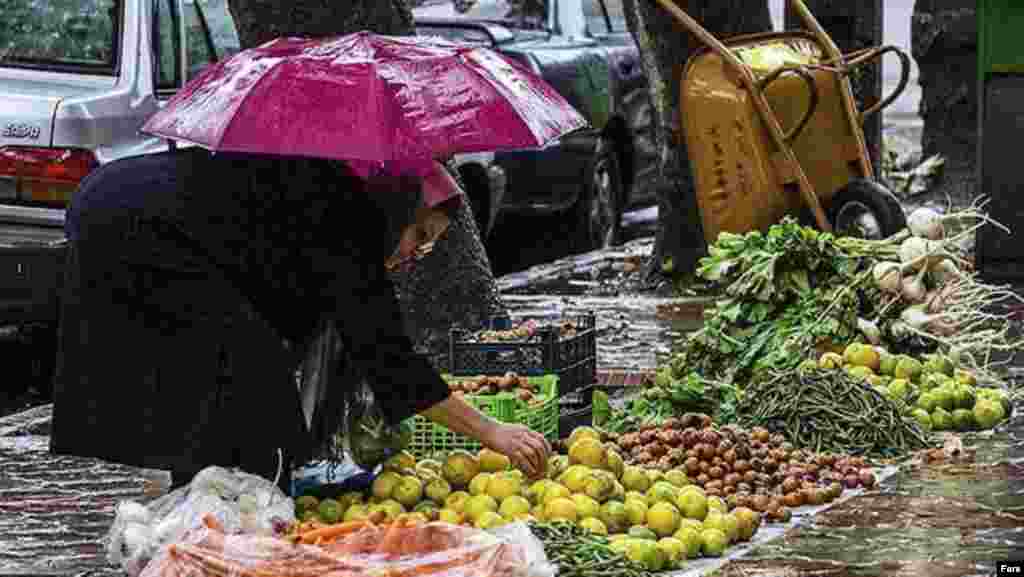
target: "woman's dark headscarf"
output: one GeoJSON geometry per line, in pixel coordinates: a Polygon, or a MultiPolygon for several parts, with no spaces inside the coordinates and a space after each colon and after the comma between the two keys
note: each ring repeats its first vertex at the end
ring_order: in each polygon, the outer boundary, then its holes
{"type": "Polygon", "coordinates": [[[394,250],[398,245],[403,230],[415,221],[416,210],[422,206],[423,200],[422,187],[419,178],[411,176],[376,176],[369,179],[365,185],[371,203],[377,207],[385,217],[389,251],[394,250]]]}

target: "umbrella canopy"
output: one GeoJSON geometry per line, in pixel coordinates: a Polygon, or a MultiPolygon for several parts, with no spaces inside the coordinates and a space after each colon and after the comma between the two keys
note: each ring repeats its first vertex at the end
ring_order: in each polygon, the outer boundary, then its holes
{"type": "Polygon", "coordinates": [[[280,38],[210,66],[189,83],[143,126],[143,132],[216,150],[322,157],[351,161],[356,169],[364,172],[371,166],[390,166],[390,172],[404,171],[427,175],[432,169],[431,159],[462,153],[541,147],[566,134],[587,126],[586,120],[544,80],[521,65],[489,49],[456,44],[439,38],[381,36],[364,31],[330,40],[280,38]]]}

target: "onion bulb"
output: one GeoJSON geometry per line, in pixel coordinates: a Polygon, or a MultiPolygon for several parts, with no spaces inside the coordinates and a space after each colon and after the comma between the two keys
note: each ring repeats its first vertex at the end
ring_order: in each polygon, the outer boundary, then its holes
{"type": "Polygon", "coordinates": [[[917,329],[924,331],[933,318],[931,314],[930,316],[923,305],[912,305],[903,310],[900,316],[901,320],[911,327],[917,329]]]}
{"type": "Polygon", "coordinates": [[[898,340],[902,340],[910,336],[911,332],[905,323],[901,321],[894,321],[889,328],[891,335],[898,340]]]}
{"type": "Polygon", "coordinates": [[[951,259],[943,259],[931,266],[930,271],[937,284],[944,285],[952,281],[958,280],[963,277],[963,273],[951,259]]]}
{"type": "Polygon", "coordinates": [[[919,237],[911,236],[900,244],[899,253],[901,263],[906,266],[910,266],[914,271],[924,267],[925,263],[923,257],[928,254],[929,244],[929,240],[919,237]]]}
{"type": "Polygon", "coordinates": [[[881,341],[881,332],[876,323],[858,317],[857,322],[858,330],[865,336],[872,345],[878,345],[881,341]]]}
{"type": "MultiPolygon", "coordinates": [[[[903,278],[901,282],[901,295],[908,301],[912,303],[919,303],[923,301],[926,295],[926,287],[924,283],[922,274],[918,273],[917,275],[908,276],[903,278]]],[[[926,269],[922,269],[922,272],[926,269]]]]}
{"type": "Polygon", "coordinates": [[[934,241],[942,240],[945,236],[945,232],[942,220],[942,215],[935,210],[927,207],[921,207],[916,209],[907,216],[907,227],[914,236],[934,241]]]}
{"type": "Polygon", "coordinates": [[[891,293],[899,293],[901,288],[901,270],[900,265],[894,262],[884,261],[878,263],[873,267],[872,271],[875,282],[879,289],[891,293]]]}

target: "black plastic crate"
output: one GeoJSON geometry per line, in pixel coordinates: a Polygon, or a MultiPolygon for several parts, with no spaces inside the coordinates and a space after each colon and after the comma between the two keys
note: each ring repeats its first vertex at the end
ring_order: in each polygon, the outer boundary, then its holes
{"type": "MultiPolygon", "coordinates": [[[[474,331],[454,327],[450,333],[450,374],[455,375],[502,375],[508,372],[514,372],[523,376],[539,376],[550,374],[558,376],[560,395],[568,394],[593,384],[596,379],[596,320],[593,312],[578,316],[565,317],[561,320],[575,320],[578,333],[568,338],[561,338],[557,327],[546,326],[539,329],[540,340],[531,341],[484,343],[470,341],[469,337],[474,331]]],[[[506,330],[512,325],[509,317],[492,318],[489,325],[493,330],[506,330]]]]}

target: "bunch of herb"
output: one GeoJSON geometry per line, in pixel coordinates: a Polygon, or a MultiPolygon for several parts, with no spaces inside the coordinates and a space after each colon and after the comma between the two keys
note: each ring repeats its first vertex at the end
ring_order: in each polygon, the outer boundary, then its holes
{"type": "Polygon", "coordinates": [[[858,335],[857,318],[871,314],[881,300],[873,283],[867,282],[873,260],[861,254],[854,254],[832,235],[801,226],[793,219],[787,218],[764,233],[756,231],[741,235],[723,233],[699,265],[698,276],[723,288],[724,297],[706,312],[703,328],[685,338],[679,351],[668,365],[677,378],[693,371],[705,378],[742,385],[765,369],[784,370],[794,368],[814,350],[824,350],[853,341],[858,335]]]}
{"type": "Polygon", "coordinates": [[[676,378],[668,366],[658,372],[653,383],[645,388],[643,393],[629,400],[621,410],[613,411],[603,428],[611,432],[619,433],[633,431],[646,424],[660,425],[669,417],[680,417],[688,413],[701,413],[712,415],[717,423],[731,423],[737,419],[736,408],[739,402],[740,392],[731,384],[708,380],[692,372],[676,378]]]}

